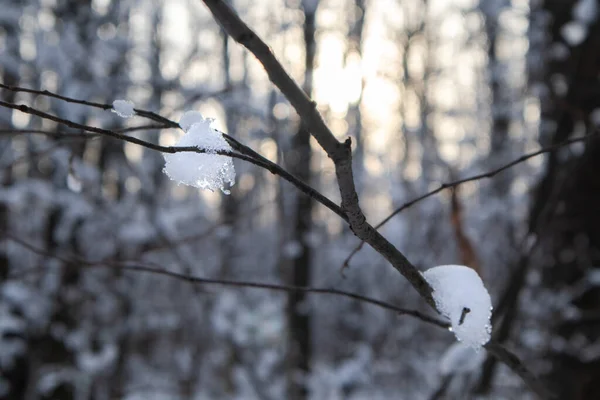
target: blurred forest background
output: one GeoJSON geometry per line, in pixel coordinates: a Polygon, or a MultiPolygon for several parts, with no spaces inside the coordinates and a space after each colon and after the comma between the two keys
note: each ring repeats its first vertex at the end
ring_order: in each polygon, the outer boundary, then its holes
{"type": "MultiPolygon", "coordinates": [[[[176,185],[163,174],[163,155],[129,143],[90,135],[0,106],[0,399],[468,399],[534,399],[513,372],[489,359],[473,371],[439,370],[440,360],[455,338],[447,331],[357,300],[333,296],[196,284],[122,267],[134,263],[199,277],[332,288],[358,293],[408,308],[430,311],[406,281],[375,252],[365,247],[341,268],[358,241],[340,218],[265,170],[236,160],[237,182],[229,196],[176,185]]],[[[477,269],[490,291],[495,308],[493,336],[515,352],[562,399],[599,399],[600,391],[600,141],[594,136],[600,123],[600,3],[596,0],[231,0],[238,13],[264,39],[291,74],[315,100],[337,139],[353,138],[355,175],[362,206],[370,222],[376,224],[404,203],[449,182],[498,168],[529,152],[588,134],[587,139],[534,157],[495,176],[445,190],[402,211],[380,229],[421,270],[440,264],[466,264],[477,269]]],[[[77,99],[108,103],[120,97],[177,121],[185,110],[199,110],[221,129],[339,201],[332,161],[315,145],[285,98],[272,86],[258,61],[224,34],[200,0],[2,0],[0,7],[0,81],[6,85],[48,90],[77,99]]],[[[163,145],[173,145],[181,130],[124,129],[141,126],[139,117],[125,121],[112,113],[35,94],[0,89],[0,101],[29,105],[74,122],[116,130],[163,145]]]]}

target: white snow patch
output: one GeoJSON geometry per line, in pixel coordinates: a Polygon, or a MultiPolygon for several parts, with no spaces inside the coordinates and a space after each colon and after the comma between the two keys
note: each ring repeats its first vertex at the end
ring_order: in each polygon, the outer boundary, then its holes
{"type": "Polygon", "coordinates": [[[455,342],[446,350],[441,359],[439,365],[439,371],[444,376],[455,373],[467,373],[478,369],[485,360],[485,352],[478,351],[472,347],[460,342],[455,342]]]}
{"type": "Polygon", "coordinates": [[[182,129],[186,132],[188,132],[188,131],[193,124],[198,123],[203,123],[205,120],[200,112],[194,111],[186,111],[180,119],[179,124],[182,129]]]}
{"type": "Polygon", "coordinates": [[[118,99],[112,102],[113,108],[112,112],[117,114],[123,118],[129,118],[135,115],[134,107],[134,103],[130,101],[118,99]]]}
{"type": "Polygon", "coordinates": [[[164,155],[166,161],[164,172],[173,180],[183,184],[213,191],[220,188],[225,194],[231,193],[224,188],[227,183],[231,186],[235,183],[235,170],[231,157],[214,154],[219,151],[231,151],[232,149],[221,134],[210,127],[212,120],[202,118],[198,113],[192,114],[186,113],[180,122],[181,127],[187,127],[186,134],[179,139],[175,146],[193,146],[206,151],[206,153],[182,152],[164,155]]]}
{"type": "Polygon", "coordinates": [[[490,320],[492,307],[490,296],[477,272],[468,267],[460,265],[444,265],[431,268],[424,272],[423,275],[433,289],[432,295],[438,310],[441,314],[449,319],[452,326],[452,330],[458,340],[471,347],[478,350],[490,340],[491,332],[491,325],[490,320]]]}

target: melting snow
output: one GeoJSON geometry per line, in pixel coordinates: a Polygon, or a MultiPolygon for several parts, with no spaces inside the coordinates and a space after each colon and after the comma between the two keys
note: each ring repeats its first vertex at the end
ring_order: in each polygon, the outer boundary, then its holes
{"type": "Polygon", "coordinates": [[[431,268],[422,274],[434,290],[432,294],[438,310],[441,314],[449,319],[452,326],[452,330],[458,340],[473,348],[478,349],[489,341],[491,334],[491,325],[490,321],[492,305],[490,296],[478,274],[471,268],[460,265],[445,265],[431,268]]]}

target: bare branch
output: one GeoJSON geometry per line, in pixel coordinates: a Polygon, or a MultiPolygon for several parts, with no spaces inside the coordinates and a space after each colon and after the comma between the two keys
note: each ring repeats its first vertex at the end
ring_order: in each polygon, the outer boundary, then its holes
{"type": "MultiPolygon", "coordinates": [[[[334,162],[342,203],[342,209],[347,215],[350,226],[355,235],[370,245],[390,262],[412,285],[427,302],[435,309],[435,304],[431,295],[432,289],[414,265],[372,226],[368,224],[359,204],[358,196],[355,188],[351,163],[351,142],[349,138],[343,143],[338,142],[323,120],[316,108],[315,102],[310,99],[287,73],[268,47],[239,17],[228,4],[219,0],[203,0],[217,20],[232,38],[252,52],[264,67],[270,79],[288,99],[319,144],[334,162]]],[[[537,379],[520,363],[518,358],[498,344],[489,342],[486,347],[499,359],[521,376],[528,385],[538,393],[537,379]]]]}
{"type": "MultiPolygon", "coordinates": [[[[401,308],[389,303],[358,294],[330,288],[299,287],[295,286],[252,282],[220,279],[201,278],[162,269],[146,264],[134,262],[93,262],[74,256],[60,256],[41,249],[9,233],[5,232],[3,236],[36,254],[46,257],[57,259],[65,263],[78,264],[85,268],[115,268],[128,271],[143,272],[165,276],[193,284],[216,285],[245,288],[251,288],[287,292],[294,291],[318,294],[326,294],[349,298],[383,308],[394,312],[400,315],[408,315],[430,324],[447,329],[449,324],[415,310],[401,308]]],[[[538,380],[515,355],[500,344],[492,341],[484,346],[488,352],[505,364],[525,381],[530,388],[543,399],[553,397],[538,380]]],[[[19,279],[32,272],[38,272],[38,267],[9,276],[9,279],[19,279]]]]}
{"type": "MultiPolygon", "coordinates": [[[[63,139],[61,138],[88,139],[98,137],[98,134],[88,134],[84,136],[80,133],[62,132],[58,132],[53,130],[33,129],[19,129],[15,128],[13,129],[0,129],[0,135],[13,136],[23,134],[37,134],[44,135],[49,137],[63,139]]],[[[115,132],[120,133],[126,133],[138,131],[148,130],[165,129],[164,125],[151,125],[142,125],[123,128],[115,129],[111,129],[115,132]]]]}
{"type": "Polygon", "coordinates": [[[5,136],[15,136],[25,134],[37,134],[58,139],[68,138],[79,139],[87,139],[99,136],[90,134],[85,136],[79,133],[74,133],[58,132],[50,130],[32,129],[18,129],[0,129],[0,135],[5,136]]]}
{"type": "MultiPolygon", "coordinates": [[[[351,140],[340,143],[326,125],[316,108],[315,102],[310,99],[286,72],[267,46],[235,13],[226,3],[216,0],[203,0],[216,18],[233,38],[252,52],[265,68],[271,80],[282,92],[294,107],[317,141],[334,162],[342,201],[341,208],[309,186],[298,180],[283,169],[227,135],[223,135],[237,152],[222,151],[217,154],[245,160],[284,178],[304,192],[329,208],[348,222],[355,235],[369,244],[389,261],[413,286],[430,305],[435,308],[431,295],[432,289],[414,266],[386,239],[375,230],[404,209],[447,188],[453,187],[467,182],[491,177],[532,157],[552,150],[542,150],[522,157],[494,171],[446,184],[404,205],[375,228],[368,224],[360,206],[354,182],[351,164],[351,140]]],[[[280,291],[300,291],[310,293],[338,295],[355,299],[418,318],[441,327],[448,327],[448,324],[414,310],[405,310],[384,302],[353,293],[333,289],[304,287],[200,278],[160,269],[147,265],[135,263],[120,264],[92,263],[78,259],[79,263],[87,267],[111,267],[158,274],[194,283],[256,288],[280,291]]],[[[161,146],[113,131],[75,123],[27,106],[0,101],[0,105],[51,120],[73,128],[114,138],[166,153],[174,153],[187,151],[201,153],[206,152],[196,147],[161,146]]],[[[495,342],[489,342],[485,347],[493,355],[512,369],[540,396],[548,397],[544,387],[540,385],[534,375],[528,371],[516,356],[495,342]]],[[[0,83],[0,88],[17,92],[24,92],[56,98],[64,101],[108,110],[114,108],[110,105],[73,99],[50,92],[8,86],[0,83]]],[[[135,109],[138,115],[163,124],[155,129],[180,127],[177,123],[151,112],[135,109]]],[[[12,240],[35,252],[40,250],[11,236],[12,240]]],[[[556,148],[585,139],[577,138],[552,147],[556,148]]],[[[50,254],[45,254],[50,257],[60,258],[50,254]]]]}
{"type": "Polygon", "coordinates": [[[417,269],[400,251],[368,223],[360,207],[353,177],[352,165],[351,142],[349,138],[343,143],[339,142],[325,123],[315,104],[289,75],[271,51],[268,45],[242,21],[232,8],[225,2],[217,0],[203,0],[215,18],[233,39],[248,49],[262,64],[270,79],[288,99],[310,132],[334,163],[341,197],[341,207],[345,214],[352,230],[356,236],[370,245],[398,270],[427,302],[435,310],[435,304],[431,295],[432,291],[430,286],[417,269]]]}
{"type": "MultiPolygon", "coordinates": [[[[22,92],[54,98],[70,103],[83,105],[101,109],[104,110],[109,110],[113,109],[113,105],[75,99],[70,97],[63,96],[46,90],[37,90],[14,86],[6,85],[0,82],[0,88],[14,92],[22,92]]],[[[138,115],[165,125],[162,127],[167,127],[176,128],[180,126],[177,123],[159,115],[153,112],[134,108],[134,110],[138,115]]]]}
{"type": "MultiPolygon", "coordinates": [[[[557,144],[545,147],[533,152],[525,154],[508,163],[490,171],[447,183],[443,183],[437,188],[405,203],[396,209],[388,216],[375,226],[375,229],[379,229],[401,212],[419,202],[435,195],[443,190],[457,187],[465,183],[491,178],[506,170],[537,156],[544,154],[553,152],[571,144],[585,141],[598,135],[598,131],[578,137],[569,139],[557,144]]],[[[361,250],[365,242],[361,241],[353,250],[345,260],[342,265],[342,270],[348,267],[353,256],[361,250]]]]}
{"type": "Polygon", "coordinates": [[[524,364],[520,361],[518,357],[507,349],[501,344],[491,340],[485,347],[488,352],[507,366],[526,383],[528,387],[542,399],[554,399],[557,397],[549,391],[537,378],[534,374],[530,372],[524,364]]]}
{"type": "MultiPolygon", "coordinates": [[[[338,205],[322,194],[278,165],[263,157],[230,136],[221,132],[229,143],[238,152],[226,151],[212,151],[209,153],[240,159],[265,169],[272,173],[281,177],[289,182],[305,194],[311,197],[325,206],[347,221],[347,216],[338,205]]],[[[59,123],[69,127],[109,137],[142,146],[153,150],[172,154],[180,152],[185,152],[206,153],[207,151],[194,146],[163,146],[130,136],[124,135],[113,130],[104,129],[77,123],[72,121],[60,118],[29,106],[10,103],[0,100],[0,106],[13,109],[59,123]]],[[[72,99],[72,102],[82,102],[82,101],[72,99]]],[[[174,123],[178,129],[179,124],[174,123]]],[[[39,131],[35,133],[40,133],[43,131],[39,131]]]]}
{"type": "MultiPolygon", "coordinates": [[[[53,254],[37,247],[5,231],[3,236],[36,254],[46,257],[56,259],[65,263],[78,264],[86,268],[114,268],[131,271],[148,273],[165,276],[193,284],[216,285],[245,288],[252,288],[286,292],[301,292],[319,294],[326,294],[344,297],[370,304],[392,311],[400,315],[408,315],[442,328],[448,328],[449,324],[434,317],[429,316],[419,311],[401,308],[389,303],[355,293],[329,288],[300,287],[296,286],[253,282],[222,279],[213,279],[197,277],[157,268],[153,266],[136,262],[92,262],[72,255],[64,256],[53,254]]],[[[19,279],[32,272],[39,271],[37,267],[9,277],[11,279],[19,279]]]]}

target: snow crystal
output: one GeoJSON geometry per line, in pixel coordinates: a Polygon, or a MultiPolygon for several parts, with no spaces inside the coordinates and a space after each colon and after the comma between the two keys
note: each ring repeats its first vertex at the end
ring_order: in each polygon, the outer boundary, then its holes
{"type": "Polygon", "coordinates": [[[422,274],[434,290],[432,295],[438,310],[441,314],[449,319],[456,339],[477,350],[489,341],[491,334],[491,325],[490,321],[492,305],[490,296],[478,274],[471,268],[460,265],[445,265],[431,268],[422,274]]]}
{"type": "Polygon", "coordinates": [[[485,353],[477,350],[461,342],[455,342],[448,348],[442,357],[439,364],[439,370],[442,375],[445,376],[455,373],[467,373],[478,369],[485,360],[485,353]]]}
{"type": "Polygon", "coordinates": [[[126,100],[116,100],[112,102],[113,108],[112,112],[114,112],[123,118],[129,118],[135,115],[134,107],[134,103],[130,101],[126,100]]]}
{"type": "Polygon", "coordinates": [[[213,191],[220,188],[226,195],[230,193],[225,188],[226,183],[232,186],[235,182],[235,170],[231,157],[214,154],[218,151],[231,151],[232,149],[220,133],[210,127],[212,120],[205,119],[198,113],[186,113],[180,121],[180,125],[186,132],[175,145],[178,146],[194,146],[206,151],[206,153],[182,152],[164,155],[166,161],[164,172],[173,180],[179,183],[213,191]]]}

